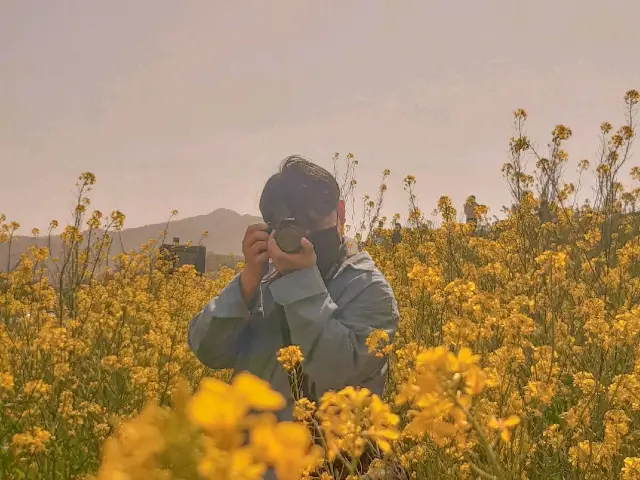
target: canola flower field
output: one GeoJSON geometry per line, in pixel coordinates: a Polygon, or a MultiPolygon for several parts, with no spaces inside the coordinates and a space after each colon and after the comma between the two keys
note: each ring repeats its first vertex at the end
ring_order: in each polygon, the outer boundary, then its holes
{"type": "MultiPolygon", "coordinates": [[[[186,331],[190,318],[235,275],[231,269],[200,277],[191,266],[172,271],[157,255],[157,241],[112,260],[106,252],[123,225],[124,215],[90,212],[89,194],[96,177],[89,173],[81,175],[74,220],[61,232],[65,248],[59,258],[51,258],[47,248],[34,248],[0,277],[0,479],[262,479],[268,469],[280,479],[429,479],[433,478],[560,479],[640,479],[640,217],[635,214],[640,200],[640,170],[629,165],[639,93],[632,89],[624,95],[625,119],[620,128],[602,123],[599,153],[594,161],[571,162],[563,146],[572,130],[560,124],[553,129],[549,150],[543,155],[526,135],[526,111],[516,110],[509,157],[502,172],[513,200],[502,219],[489,219],[487,209],[470,198],[476,221],[461,224],[449,198],[443,196],[437,204],[437,222],[428,221],[418,207],[416,178],[404,178],[411,207],[401,243],[393,245],[390,229],[376,232],[384,241],[366,246],[394,287],[402,315],[394,343],[377,331],[368,338],[370,351],[389,358],[391,369],[384,399],[353,386],[325,394],[317,403],[301,397],[294,388],[304,366],[303,354],[295,345],[279,351],[279,362],[293,379],[296,421],[277,423],[272,412],[282,407],[284,399],[259,379],[243,373],[229,383],[227,373],[207,371],[187,348],[186,331]],[[578,202],[579,184],[564,183],[563,170],[577,163],[581,181],[595,185],[590,203],[578,202]]],[[[10,244],[20,225],[1,217],[0,240],[10,244]]],[[[365,217],[375,222],[386,186],[375,201],[367,199],[365,217]]]]}

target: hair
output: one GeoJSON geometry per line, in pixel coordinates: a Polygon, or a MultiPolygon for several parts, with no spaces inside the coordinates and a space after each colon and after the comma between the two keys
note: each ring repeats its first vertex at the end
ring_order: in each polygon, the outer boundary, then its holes
{"type": "Polygon", "coordinates": [[[303,157],[295,155],[284,159],[278,172],[270,177],[264,186],[259,205],[260,210],[264,220],[268,223],[275,222],[285,217],[293,217],[299,222],[308,226],[312,226],[316,220],[324,218],[336,210],[340,199],[340,187],[334,176],[328,171],[303,157]]]}

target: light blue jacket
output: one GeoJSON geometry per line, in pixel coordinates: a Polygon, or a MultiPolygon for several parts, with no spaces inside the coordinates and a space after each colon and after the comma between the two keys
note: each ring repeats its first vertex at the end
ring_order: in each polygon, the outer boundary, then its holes
{"type": "Polygon", "coordinates": [[[364,340],[375,329],[384,329],[393,340],[398,324],[398,308],[391,287],[368,253],[360,252],[348,258],[326,284],[316,266],[295,272],[272,281],[265,276],[251,308],[247,307],[241,295],[238,275],[191,320],[188,331],[188,344],[203,364],[215,369],[233,368],[234,372],[247,371],[267,381],[287,399],[287,407],[279,414],[280,420],[291,420],[292,402],[288,378],[283,368],[277,361],[277,350],[283,346],[283,321],[288,323],[292,344],[299,346],[304,356],[303,369],[308,378],[311,396],[317,401],[326,390],[338,390],[348,385],[368,387],[372,392],[382,395],[388,368],[387,360],[370,354],[364,340]],[[286,315],[285,319],[274,309],[275,303],[282,305],[286,315]]]}

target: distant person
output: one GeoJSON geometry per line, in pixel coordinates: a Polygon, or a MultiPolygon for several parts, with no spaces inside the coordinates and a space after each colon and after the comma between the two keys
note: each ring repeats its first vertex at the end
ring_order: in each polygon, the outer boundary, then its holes
{"type": "Polygon", "coordinates": [[[239,274],[191,320],[188,330],[188,344],[203,364],[215,369],[233,368],[235,372],[247,371],[266,380],[288,400],[288,405],[278,416],[283,420],[292,418],[289,378],[277,361],[277,350],[290,344],[299,345],[304,356],[305,395],[316,401],[328,390],[338,390],[349,385],[366,387],[379,395],[383,394],[388,366],[387,360],[368,353],[365,340],[374,329],[384,329],[392,340],[397,328],[398,309],[391,287],[368,253],[363,251],[350,255],[340,230],[345,221],[345,207],[337,181],[328,171],[301,157],[293,156],[284,160],[278,173],[269,178],[263,190],[259,207],[265,223],[253,225],[247,229],[242,245],[245,262],[244,270],[239,274]],[[286,253],[276,244],[275,231],[270,234],[264,230],[288,217],[304,234],[299,253],[286,253]]]}
{"type": "Polygon", "coordinates": [[[478,206],[475,195],[470,195],[467,199],[464,206],[464,210],[466,219],[466,223],[469,224],[477,225],[476,210],[478,206]]]}
{"type": "Polygon", "coordinates": [[[394,229],[392,235],[392,243],[394,247],[398,245],[402,240],[402,237],[401,226],[399,222],[395,222],[394,229]]]}
{"type": "Polygon", "coordinates": [[[384,240],[384,221],[380,220],[377,227],[374,231],[372,241],[373,239],[373,244],[379,246],[383,244],[384,240]]]}

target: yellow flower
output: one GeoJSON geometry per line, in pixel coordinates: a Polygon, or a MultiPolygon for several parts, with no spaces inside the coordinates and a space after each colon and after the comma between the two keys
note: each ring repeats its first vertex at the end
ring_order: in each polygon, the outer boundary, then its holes
{"type": "Polygon", "coordinates": [[[285,480],[297,480],[306,469],[315,465],[323,456],[320,447],[312,445],[312,439],[309,430],[303,425],[290,422],[283,422],[277,423],[273,416],[262,416],[251,429],[251,446],[256,457],[273,466],[278,479],[285,480]]]}
{"type": "Polygon", "coordinates": [[[399,417],[391,411],[390,406],[386,404],[376,395],[364,388],[346,387],[338,392],[327,392],[322,396],[317,414],[323,430],[328,450],[328,459],[333,460],[342,451],[355,458],[359,457],[363,452],[367,442],[375,442],[383,452],[389,452],[391,446],[390,442],[399,438],[399,433],[396,427],[399,422],[399,417]]]}
{"type": "Polygon", "coordinates": [[[493,416],[489,419],[489,427],[496,430],[500,431],[500,438],[505,442],[509,442],[511,439],[511,434],[510,430],[516,426],[520,423],[520,417],[513,415],[505,419],[498,419],[493,416]]]}
{"type": "Polygon", "coordinates": [[[482,371],[483,370],[475,365],[468,369],[465,375],[466,391],[469,394],[474,396],[480,394],[483,390],[487,382],[486,374],[482,371]]]}
{"type": "Polygon", "coordinates": [[[472,366],[476,365],[480,359],[480,355],[474,355],[470,349],[465,347],[460,350],[457,357],[450,357],[451,364],[449,367],[451,371],[458,372],[465,372],[472,366]]]}
{"type": "Polygon", "coordinates": [[[284,397],[271,389],[268,383],[246,372],[240,372],[230,385],[220,380],[209,378],[203,379],[199,390],[190,403],[190,411],[191,417],[196,424],[211,431],[222,430],[227,431],[237,429],[249,411],[253,409],[264,411],[274,411],[282,409],[285,405],[284,397]]]}
{"type": "Polygon", "coordinates": [[[368,336],[365,342],[369,352],[375,354],[376,357],[382,357],[389,354],[392,348],[389,344],[390,339],[388,334],[385,330],[377,329],[371,332],[368,336]]]}
{"type": "Polygon", "coordinates": [[[30,433],[20,433],[13,435],[11,443],[12,446],[15,450],[27,452],[31,455],[44,452],[46,449],[47,445],[53,438],[50,432],[39,427],[34,427],[30,433]]]}
{"type": "Polygon", "coordinates": [[[624,459],[624,465],[621,472],[621,476],[622,480],[640,480],[640,457],[628,457],[624,459]]]}
{"type": "Polygon", "coordinates": [[[316,408],[316,404],[308,399],[304,397],[294,403],[293,416],[296,421],[300,422],[305,423],[310,421],[314,413],[316,408]]]}
{"type": "Polygon", "coordinates": [[[204,379],[201,383],[200,388],[191,401],[189,410],[190,410],[191,419],[198,425],[204,428],[212,431],[221,430],[233,430],[237,428],[244,417],[249,410],[249,405],[241,399],[234,395],[231,386],[221,381],[214,379],[204,379]]]}
{"type": "Polygon", "coordinates": [[[0,389],[8,390],[12,390],[14,386],[14,380],[13,376],[7,373],[1,373],[0,376],[0,389]]]}
{"type": "Polygon", "coordinates": [[[290,373],[294,372],[297,366],[301,364],[304,358],[300,349],[298,345],[292,345],[287,347],[282,348],[278,351],[278,355],[277,359],[286,371],[290,373]]]}
{"type": "Polygon", "coordinates": [[[198,472],[203,478],[213,480],[261,480],[267,468],[266,464],[255,459],[251,448],[245,447],[227,451],[216,448],[213,444],[207,442],[205,445],[205,453],[198,465],[198,472]]]}
{"type": "Polygon", "coordinates": [[[284,397],[276,391],[272,390],[269,384],[265,381],[245,372],[241,372],[233,379],[232,386],[233,392],[244,399],[249,407],[259,410],[268,411],[276,411],[284,408],[286,403],[284,397]]]}
{"type": "Polygon", "coordinates": [[[25,386],[24,391],[25,395],[34,397],[35,398],[39,398],[48,395],[51,391],[51,386],[42,380],[29,381],[25,386]]]}

